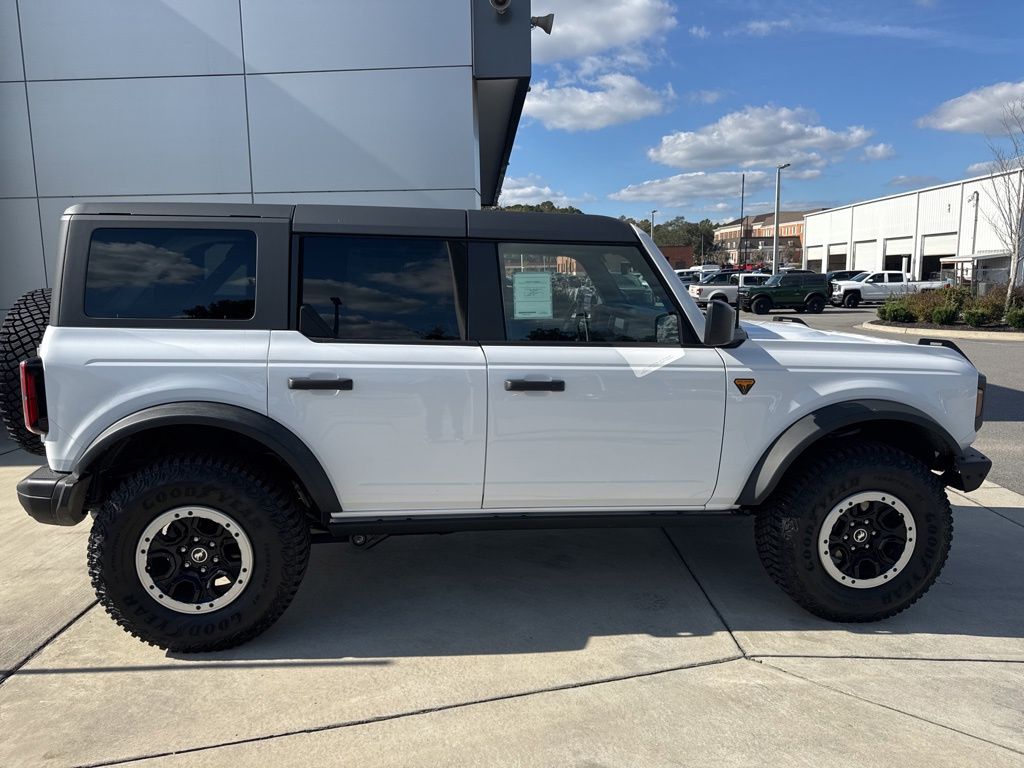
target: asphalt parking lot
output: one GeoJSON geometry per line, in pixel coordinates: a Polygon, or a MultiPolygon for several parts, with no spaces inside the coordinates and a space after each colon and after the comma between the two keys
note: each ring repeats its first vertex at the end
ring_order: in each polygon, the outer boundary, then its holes
{"type": "MultiPolygon", "coordinates": [[[[64,529],[38,526],[19,509],[13,487],[37,460],[0,442],[0,645],[0,766],[188,765],[476,765],[541,766],[699,765],[1020,766],[1024,763],[1024,578],[1018,562],[1024,545],[1024,497],[1020,493],[1022,389],[1013,387],[1024,345],[965,341],[962,345],[996,387],[978,447],[996,459],[992,482],[971,495],[953,494],[955,533],[952,555],[939,581],[920,603],[894,619],[871,625],[830,624],[801,611],[768,580],[756,557],[749,517],[703,515],[666,529],[474,533],[390,538],[368,552],[340,544],[318,545],[296,602],[273,629],[240,649],[182,657],[142,645],[118,629],[95,604],[84,566],[87,525],[64,529]]],[[[806,320],[816,327],[846,331],[873,314],[830,309],[806,320]]]]}

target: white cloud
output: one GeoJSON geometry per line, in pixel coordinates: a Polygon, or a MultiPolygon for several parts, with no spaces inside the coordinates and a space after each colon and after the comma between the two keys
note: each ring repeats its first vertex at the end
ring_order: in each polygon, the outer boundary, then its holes
{"type": "Polygon", "coordinates": [[[781,20],[756,20],[748,22],[744,25],[743,29],[746,33],[754,36],[763,37],[768,36],[779,31],[787,31],[791,29],[793,25],[790,20],[785,19],[781,20]]]}
{"type": "Polygon", "coordinates": [[[999,133],[1003,131],[1002,120],[1005,108],[1011,103],[1024,99],[1024,81],[1019,82],[1003,82],[973,90],[944,102],[932,112],[918,120],[918,126],[934,129],[964,133],[999,133]]]}
{"type": "Polygon", "coordinates": [[[896,155],[892,144],[882,143],[877,144],[865,146],[863,152],[862,159],[866,161],[878,161],[890,158],[896,155]]]}
{"type": "Polygon", "coordinates": [[[774,107],[770,106],[748,107],[741,111],[727,114],[714,123],[693,131],[681,131],[662,137],[660,144],[647,152],[650,159],[670,166],[682,168],[719,168],[725,166],[738,166],[742,168],[770,167],[787,162],[797,168],[820,168],[842,153],[863,145],[873,132],[858,125],[835,131],[822,125],[814,112],[801,108],[774,107]]]}
{"type": "Polygon", "coordinates": [[[717,90],[696,90],[688,93],[687,97],[690,101],[705,104],[713,104],[719,101],[725,95],[723,91],[717,90]]]}
{"type": "Polygon", "coordinates": [[[907,189],[922,188],[937,185],[942,181],[939,177],[928,175],[899,175],[894,177],[887,182],[887,186],[903,189],[907,189]]]}
{"type": "MultiPolygon", "coordinates": [[[[674,175],[666,178],[645,181],[638,184],[628,186],[610,195],[611,199],[627,202],[653,202],[668,206],[680,206],[701,198],[739,197],[741,184],[741,173],[734,171],[704,172],[701,171],[674,175]]],[[[761,171],[746,172],[746,190],[747,194],[759,191],[767,187],[769,182],[769,175],[761,171]]]]}
{"type": "Polygon", "coordinates": [[[706,39],[710,37],[710,31],[705,26],[702,25],[698,26],[691,26],[689,29],[689,34],[694,37],[700,39],[706,39]]]}
{"type": "Polygon", "coordinates": [[[561,207],[569,206],[575,201],[563,192],[556,191],[535,174],[530,174],[524,177],[505,177],[499,200],[499,205],[503,206],[519,204],[536,204],[546,201],[550,201],[561,207]]]}
{"type": "Polygon", "coordinates": [[[595,79],[591,87],[570,86],[552,87],[545,82],[534,83],[524,106],[524,115],[537,119],[548,129],[559,129],[568,131],[593,130],[661,113],[674,95],[670,85],[663,91],[657,91],[645,85],[631,75],[619,74],[606,74],[595,79]]]}
{"type": "Polygon", "coordinates": [[[542,7],[534,8],[534,12],[555,13],[555,23],[552,35],[535,34],[532,38],[533,60],[542,63],[577,58],[617,48],[634,47],[648,40],[660,38],[677,25],[674,6],[667,0],[545,0],[542,7]]]}

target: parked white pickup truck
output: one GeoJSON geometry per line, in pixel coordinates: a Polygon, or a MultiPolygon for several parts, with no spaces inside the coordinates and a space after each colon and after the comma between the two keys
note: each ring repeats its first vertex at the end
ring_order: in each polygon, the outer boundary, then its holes
{"type": "Polygon", "coordinates": [[[703,307],[710,301],[725,301],[731,304],[736,304],[740,287],[750,287],[762,285],[772,276],[766,273],[722,272],[713,272],[699,282],[688,284],[688,290],[691,296],[698,305],[703,307]]]}
{"type": "Polygon", "coordinates": [[[913,281],[910,274],[897,271],[879,271],[877,272],[865,272],[849,280],[834,282],[831,303],[835,306],[855,307],[862,303],[882,303],[891,296],[898,294],[939,289],[951,284],[947,281],[913,281]]]}

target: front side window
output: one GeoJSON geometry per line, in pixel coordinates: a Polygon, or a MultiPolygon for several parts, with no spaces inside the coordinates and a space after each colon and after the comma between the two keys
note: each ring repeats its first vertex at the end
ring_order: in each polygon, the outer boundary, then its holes
{"type": "Polygon", "coordinates": [[[255,310],[257,245],[255,232],[243,230],[164,228],[103,228],[92,232],[88,255],[84,307],[86,315],[93,318],[237,320],[252,319],[255,310]]]}
{"type": "Polygon", "coordinates": [[[637,248],[624,246],[501,243],[499,247],[507,339],[512,341],[602,343],[650,343],[678,345],[680,341],[678,320],[675,309],[658,279],[637,248]]]}
{"type": "Polygon", "coordinates": [[[464,335],[457,306],[453,261],[453,251],[464,246],[433,239],[330,236],[310,236],[303,239],[301,249],[301,286],[299,324],[302,332],[311,338],[368,341],[438,341],[461,340],[464,335]]]}

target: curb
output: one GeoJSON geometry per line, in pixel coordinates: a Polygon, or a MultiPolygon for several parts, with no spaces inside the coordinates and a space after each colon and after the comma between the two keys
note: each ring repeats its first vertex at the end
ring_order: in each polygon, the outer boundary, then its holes
{"type": "Polygon", "coordinates": [[[1024,333],[1012,332],[967,331],[951,329],[939,329],[908,327],[898,327],[879,325],[872,320],[855,326],[862,329],[894,334],[909,334],[923,336],[933,335],[943,337],[977,340],[1000,341],[1024,341],[1024,333]]]}

